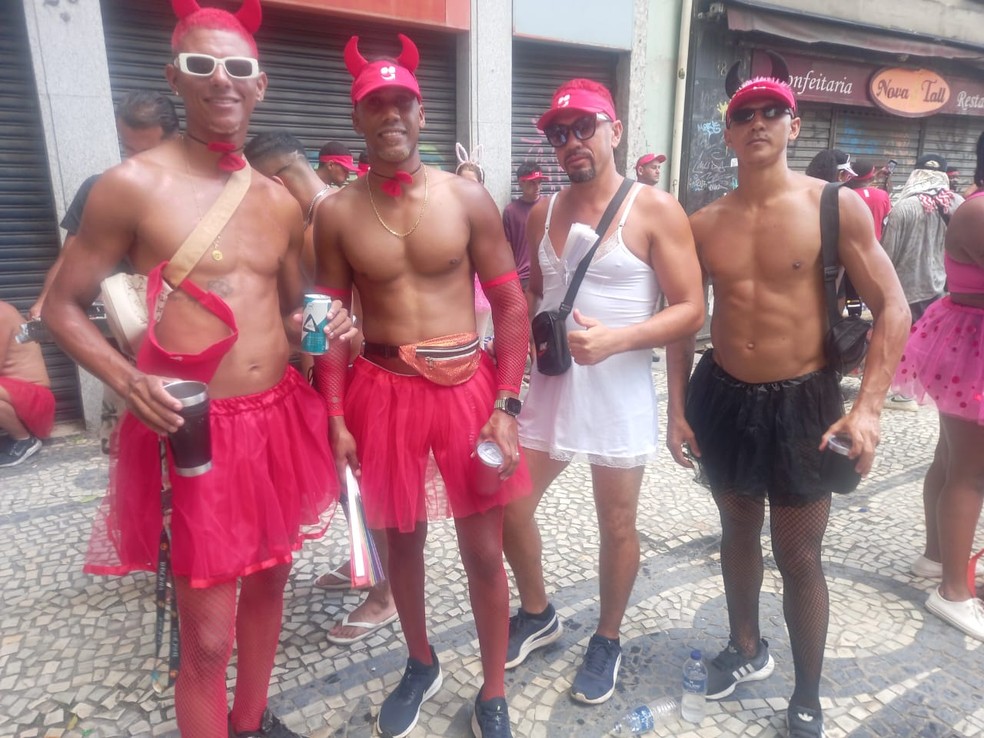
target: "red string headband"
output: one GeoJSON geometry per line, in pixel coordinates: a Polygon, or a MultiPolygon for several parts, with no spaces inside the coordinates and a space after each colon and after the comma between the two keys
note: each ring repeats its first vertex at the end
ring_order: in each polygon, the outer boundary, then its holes
{"type": "Polygon", "coordinates": [[[401,52],[395,60],[381,59],[370,62],[358,50],[359,36],[351,36],[344,49],[344,58],[346,66],[353,78],[351,98],[354,105],[368,94],[378,89],[386,87],[400,87],[411,92],[422,102],[420,88],[414,73],[419,64],[419,52],[413,41],[403,34],[398,34],[401,44],[401,52]]]}
{"type": "Polygon", "coordinates": [[[215,8],[201,8],[196,0],[172,0],[172,7],[179,20],[172,35],[172,51],[176,52],[184,36],[194,28],[201,28],[230,31],[242,37],[249,45],[254,57],[258,55],[254,35],[261,25],[262,13],[259,0],[244,0],[239,10],[234,14],[215,8]]]}

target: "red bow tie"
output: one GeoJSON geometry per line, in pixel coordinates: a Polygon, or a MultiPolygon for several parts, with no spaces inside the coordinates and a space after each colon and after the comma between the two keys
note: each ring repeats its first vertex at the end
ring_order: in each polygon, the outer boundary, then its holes
{"type": "Polygon", "coordinates": [[[228,142],[212,142],[207,144],[207,149],[211,151],[224,154],[218,160],[217,165],[220,170],[231,172],[241,170],[246,166],[246,161],[240,154],[235,153],[239,148],[234,143],[228,142]]]}
{"type": "Polygon", "coordinates": [[[402,189],[404,185],[412,184],[413,178],[409,172],[401,170],[397,170],[393,176],[386,179],[380,186],[381,191],[390,196],[396,198],[402,196],[402,189]]]}

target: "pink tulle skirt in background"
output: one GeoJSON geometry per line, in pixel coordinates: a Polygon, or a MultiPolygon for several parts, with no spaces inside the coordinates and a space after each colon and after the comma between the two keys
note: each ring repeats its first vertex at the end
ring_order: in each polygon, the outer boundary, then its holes
{"type": "Polygon", "coordinates": [[[955,303],[948,296],[930,305],[920,320],[913,326],[902,358],[897,368],[893,382],[893,390],[923,402],[928,398],[934,403],[940,413],[984,425],[984,309],[955,303]]]}

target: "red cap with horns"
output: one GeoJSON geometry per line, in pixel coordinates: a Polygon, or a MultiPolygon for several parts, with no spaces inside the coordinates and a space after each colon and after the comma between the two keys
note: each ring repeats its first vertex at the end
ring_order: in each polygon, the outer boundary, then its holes
{"type": "Polygon", "coordinates": [[[173,32],[171,41],[172,51],[176,52],[183,37],[194,28],[203,28],[230,31],[239,35],[248,43],[254,56],[259,56],[253,35],[260,28],[262,13],[259,0],[244,0],[239,10],[234,14],[215,8],[201,8],[196,0],[172,0],[172,7],[179,20],[173,32]]]}
{"type": "Polygon", "coordinates": [[[351,89],[351,98],[354,105],[367,95],[376,90],[386,87],[399,87],[412,92],[422,102],[421,92],[414,73],[419,63],[419,52],[413,41],[403,34],[398,34],[402,47],[400,55],[394,60],[384,59],[369,62],[358,50],[359,36],[354,36],[349,39],[344,50],[344,58],[348,71],[354,77],[351,89]]]}

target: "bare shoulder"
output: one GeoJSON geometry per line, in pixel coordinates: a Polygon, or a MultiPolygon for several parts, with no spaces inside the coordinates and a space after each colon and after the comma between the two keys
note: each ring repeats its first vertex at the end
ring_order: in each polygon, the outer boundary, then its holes
{"type": "Polygon", "coordinates": [[[299,217],[300,207],[297,201],[286,188],[272,180],[253,170],[249,191],[250,198],[260,199],[266,207],[285,217],[295,218],[299,217]]]}
{"type": "MultiPolygon", "coordinates": [[[[639,191],[636,197],[634,208],[639,208],[648,216],[662,219],[686,217],[682,207],[675,197],[666,192],[651,186],[639,185],[639,191]]],[[[653,223],[654,228],[659,224],[653,223]]]]}

